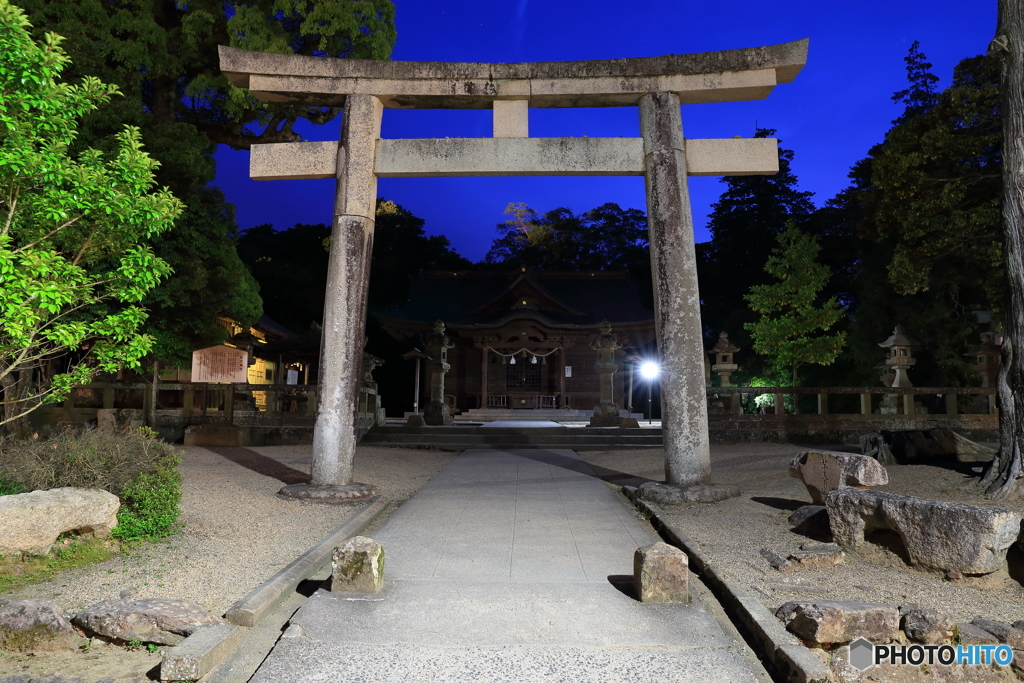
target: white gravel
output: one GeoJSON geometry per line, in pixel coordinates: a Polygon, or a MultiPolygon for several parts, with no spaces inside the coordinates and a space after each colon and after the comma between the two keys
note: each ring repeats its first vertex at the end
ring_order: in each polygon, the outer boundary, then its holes
{"type": "MultiPolygon", "coordinates": [[[[218,615],[321,539],[353,514],[358,506],[335,506],[280,499],[276,494],[283,482],[239,465],[206,448],[185,447],[181,469],[183,474],[182,531],[158,543],[149,544],[105,562],[60,574],[52,581],[23,588],[6,596],[15,599],[35,598],[51,601],[70,613],[107,598],[175,598],[191,601],[218,615]]],[[[374,484],[393,502],[400,503],[455,457],[453,453],[359,446],[354,461],[354,480],[374,484]]],[[[308,474],[312,446],[255,447],[251,450],[308,474]]]]}
{"type": "MultiPolygon", "coordinates": [[[[1004,571],[987,577],[948,581],[943,576],[910,568],[894,554],[874,546],[864,553],[847,554],[844,564],[826,568],[800,569],[785,573],[774,569],[758,554],[763,547],[771,547],[784,556],[798,549],[798,544],[814,540],[792,532],[787,520],[793,509],[812,500],[801,481],[787,475],[788,464],[794,455],[807,448],[783,444],[754,443],[712,446],[712,482],[740,486],[742,496],[715,504],[662,506],[673,524],[699,544],[703,551],[724,570],[725,575],[755,596],[772,612],[788,600],[850,600],[898,605],[910,601],[937,608],[960,623],[978,616],[1008,622],[1024,619],[1024,558],[1011,550],[1011,575],[1004,571]]],[[[888,466],[890,482],[880,490],[946,501],[1007,508],[1024,513],[1024,503],[994,504],[984,498],[976,484],[978,477],[965,475],[943,467],[923,465],[888,466]]],[[[661,450],[587,452],[580,455],[617,483],[636,485],[646,480],[663,480],[663,454],[661,450]]]]}

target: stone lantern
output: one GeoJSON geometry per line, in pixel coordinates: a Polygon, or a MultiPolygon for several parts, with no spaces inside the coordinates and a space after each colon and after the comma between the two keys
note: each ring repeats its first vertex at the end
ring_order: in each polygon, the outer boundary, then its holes
{"type": "Polygon", "coordinates": [[[623,347],[617,336],[612,333],[612,325],[605,319],[600,326],[600,333],[589,347],[597,352],[597,361],[594,366],[599,378],[600,400],[595,407],[589,426],[598,427],[620,426],[622,422],[620,416],[620,409],[614,400],[613,375],[618,367],[615,357],[615,352],[623,347]]]}
{"type": "Polygon", "coordinates": [[[996,387],[996,381],[1001,364],[1001,357],[1002,335],[989,332],[981,333],[982,344],[971,349],[964,356],[973,357],[976,361],[972,368],[982,377],[982,388],[996,387]]]}
{"type": "Polygon", "coordinates": [[[721,387],[730,387],[730,375],[738,369],[738,365],[733,362],[733,355],[741,349],[732,344],[729,340],[727,332],[724,331],[719,334],[719,338],[716,344],[708,353],[715,355],[715,362],[710,369],[719,375],[721,387]]]}
{"type": "Polygon", "coordinates": [[[447,362],[447,353],[454,345],[445,333],[446,325],[440,320],[436,320],[433,326],[433,333],[425,339],[428,354],[431,360],[428,364],[431,382],[430,391],[430,401],[424,410],[424,422],[429,425],[451,425],[453,421],[452,415],[444,401],[444,376],[451,367],[447,362]]]}
{"type": "Polygon", "coordinates": [[[897,325],[892,336],[878,345],[890,350],[889,357],[885,360],[885,365],[895,370],[895,378],[890,387],[908,388],[913,386],[907,374],[908,370],[916,363],[916,359],[912,356],[911,347],[919,343],[904,332],[902,325],[897,325]]]}

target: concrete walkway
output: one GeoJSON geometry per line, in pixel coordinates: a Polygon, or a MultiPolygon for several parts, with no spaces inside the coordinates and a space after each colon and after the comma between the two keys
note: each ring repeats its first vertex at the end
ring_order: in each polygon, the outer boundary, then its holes
{"type": "Polygon", "coordinates": [[[375,596],[356,596],[317,591],[293,617],[292,624],[252,679],[255,683],[371,681],[516,681],[659,681],[757,681],[738,650],[702,606],[640,604],[617,588],[631,581],[633,550],[656,540],[614,493],[570,450],[469,450],[433,477],[373,535],[385,547],[385,588],[375,596]]]}

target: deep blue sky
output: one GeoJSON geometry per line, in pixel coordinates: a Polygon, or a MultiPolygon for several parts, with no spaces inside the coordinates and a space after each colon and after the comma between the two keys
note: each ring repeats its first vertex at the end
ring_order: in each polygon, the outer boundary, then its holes
{"type": "MultiPolygon", "coordinates": [[[[684,134],[689,138],[751,137],[756,127],[775,128],[783,146],[796,152],[793,166],[802,190],[812,191],[818,206],[846,186],[848,169],[882,138],[902,109],[890,100],[892,93],[907,86],[904,58],[911,43],[917,39],[945,88],[958,60],[984,52],[995,31],[996,0],[818,0],[766,2],[762,0],[617,0],[396,0],[398,38],[392,59],[416,61],[524,62],[655,56],[751,47],[811,38],[807,65],[793,83],[779,85],[765,101],[683,106],[684,134]]],[[[425,219],[428,234],[445,234],[461,254],[475,261],[485,256],[508,202],[523,202],[540,212],[564,206],[581,213],[606,202],[646,210],[642,178],[633,177],[535,178],[417,178],[380,180],[378,193],[425,219]]],[[[296,223],[330,223],[334,180],[249,181],[247,151],[219,149],[217,183],[236,206],[240,228],[267,222],[282,230],[296,223]]],[[[382,138],[483,137],[492,134],[489,110],[384,110],[382,138]]],[[[531,109],[530,136],[638,136],[638,117],[635,107],[598,109],[531,109]]],[[[698,242],[710,239],[703,225],[722,188],[719,178],[689,178],[698,242]]],[[[340,119],[325,125],[296,128],[308,140],[337,139],[340,119]]]]}

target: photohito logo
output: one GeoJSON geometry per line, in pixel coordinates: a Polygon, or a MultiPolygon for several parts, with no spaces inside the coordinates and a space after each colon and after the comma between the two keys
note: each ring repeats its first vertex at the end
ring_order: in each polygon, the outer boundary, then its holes
{"type": "Polygon", "coordinates": [[[995,664],[1001,666],[1008,666],[1013,661],[1013,649],[1008,645],[901,645],[876,645],[862,637],[850,643],[849,665],[862,672],[875,665],[884,663],[904,665],[938,664],[948,666],[953,664],[979,666],[995,664]]]}

